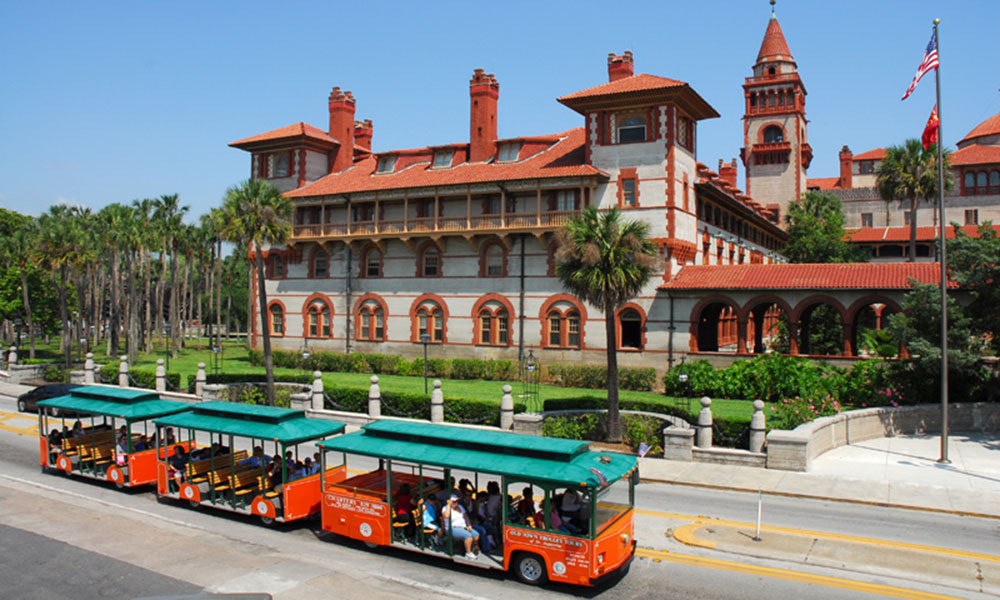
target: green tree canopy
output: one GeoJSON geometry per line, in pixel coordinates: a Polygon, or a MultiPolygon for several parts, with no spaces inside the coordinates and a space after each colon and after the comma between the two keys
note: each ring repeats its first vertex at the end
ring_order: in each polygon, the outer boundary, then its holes
{"type": "Polygon", "coordinates": [[[610,441],[621,441],[622,425],[619,417],[617,343],[615,312],[629,300],[635,297],[649,281],[659,266],[655,246],[648,238],[648,225],[638,221],[624,221],[617,208],[600,214],[594,207],[588,207],[578,213],[574,214],[559,233],[556,273],[565,288],[576,297],[602,310],[605,315],[608,375],[608,437],[610,441]]]}
{"type": "Polygon", "coordinates": [[[845,240],[844,217],[841,201],[834,194],[809,191],[802,198],[790,204],[786,218],[789,238],[784,250],[784,255],[793,263],[833,263],[856,262],[864,260],[864,251],[845,240]]]}

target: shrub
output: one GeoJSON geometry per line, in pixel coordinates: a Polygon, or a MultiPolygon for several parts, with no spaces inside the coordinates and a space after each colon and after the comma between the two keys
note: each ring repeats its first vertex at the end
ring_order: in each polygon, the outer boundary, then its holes
{"type": "Polygon", "coordinates": [[[662,431],[664,427],[663,421],[654,417],[643,415],[627,415],[622,415],[623,429],[623,441],[633,448],[637,450],[643,442],[650,447],[649,454],[663,454],[662,444],[663,438],[662,431]]]}
{"type": "Polygon", "coordinates": [[[647,368],[623,368],[619,370],[619,384],[622,389],[638,391],[652,391],[654,385],[656,380],[656,372],[655,368],[649,367],[647,368]]]}
{"type": "MultiPolygon", "coordinates": [[[[206,378],[206,384],[212,384],[255,383],[266,383],[266,374],[243,374],[227,373],[225,374],[208,374],[206,378]]],[[[313,382],[312,375],[308,373],[294,373],[292,374],[278,375],[277,373],[274,377],[274,382],[309,384],[313,382]]],[[[189,376],[187,388],[189,393],[193,393],[195,388],[196,381],[194,376],[189,376]]]]}
{"type": "Polygon", "coordinates": [[[890,405],[901,402],[901,398],[892,379],[892,370],[890,364],[882,360],[864,360],[856,363],[842,378],[838,396],[842,406],[858,408],[890,405]]]}
{"type": "MultiPolygon", "coordinates": [[[[598,389],[607,388],[608,383],[606,367],[590,365],[566,365],[554,364],[547,367],[547,379],[556,385],[569,388],[583,388],[598,389]]],[[[619,369],[618,381],[620,389],[642,391],[651,391],[655,383],[656,373],[654,368],[636,368],[624,367],[619,369]]]]}
{"type": "Polygon", "coordinates": [[[45,368],[43,372],[43,377],[44,381],[50,382],[65,383],[69,381],[69,375],[68,371],[65,371],[57,366],[53,365],[45,368]]]}
{"type": "Polygon", "coordinates": [[[568,439],[597,441],[605,435],[600,423],[601,419],[593,412],[579,415],[571,416],[553,417],[545,420],[543,424],[543,435],[547,437],[554,437],[568,439]]]}
{"type": "Polygon", "coordinates": [[[766,410],[767,424],[769,429],[793,429],[802,423],[806,423],[821,417],[840,413],[840,406],[837,400],[830,395],[818,398],[805,398],[799,397],[787,398],[769,405],[766,410]]]}
{"type": "Polygon", "coordinates": [[[705,396],[713,396],[716,389],[714,368],[707,360],[698,360],[691,362],[683,362],[666,373],[663,380],[666,395],[682,397],[705,396]],[[681,383],[678,377],[682,373],[687,374],[688,378],[687,382],[681,383]]]}

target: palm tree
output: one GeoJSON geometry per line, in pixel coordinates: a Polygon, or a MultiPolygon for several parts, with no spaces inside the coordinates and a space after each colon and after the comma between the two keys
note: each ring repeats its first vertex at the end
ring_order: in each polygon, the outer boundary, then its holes
{"type": "Polygon", "coordinates": [[[22,224],[8,236],[0,238],[0,254],[7,265],[16,265],[19,270],[22,289],[22,298],[28,330],[29,342],[29,358],[35,359],[35,352],[34,323],[30,300],[28,273],[28,268],[32,261],[32,256],[35,251],[35,241],[38,235],[38,230],[36,220],[26,216],[22,224]]]}
{"type": "Polygon", "coordinates": [[[264,275],[263,245],[283,244],[291,234],[290,219],[293,205],[290,200],[282,196],[280,191],[265,180],[250,180],[227,190],[224,205],[230,218],[223,235],[230,241],[237,242],[245,240],[252,244],[255,258],[254,264],[256,272],[267,384],[268,403],[274,405],[274,389],[273,360],[271,352],[270,329],[268,325],[267,302],[264,275]]]}
{"type": "MultiPolygon", "coordinates": [[[[916,261],[917,215],[919,199],[930,199],[936,197],[938,190],[937,159],[937,148],[933,143],[928,149],[924,149],[921,141],[914,138],[906,140],[902,146],[891,146],[886,151],[886,155],[878,168],[876,184],[880,195],[887,203],[896,200],[900,202],[909,201],[910,211],[910,241],[908,262],[916,261]]],[[[942,153],[945,188],[948,192],[953,186],[950,171],[950,152],[946,150],[942,153]]]]}
{"type": "Polygon", "coordinates": [[[622,426],[619,414],[617,351],[615,312],[641,291],[659,267],[655,246],[648,238],[648,224],[636,221],[623,221],[621,213],[616,209],[600,213],[592,206],[572,216],[558,235],[557,275],[565,288],[579,299],[601,309],[604,313],[607,343],[608,399],[608,441],[619,442],[622,436],[622,426]]]}
{"type": "Polygon", "coordinates": [[[64,353],[65,367],[70,368],[72,346],[67,297],[72,267],[77,250],[81,244],[82,232],[74,218],[72,209],[64,205],[54,205],[39,218],[40,234],[38,242],[38,257],[43,265],[48,269],[57,286],[62,334],[62,345],[64,353]]]}
{"type": "Polygon", "coordinates": [[[150,271],[149,250],[156,239],[152,228],[154,221],[155,200],[147,198],[140,200],[133,200],[132,205],[136,212],[136,216],[140,230],[140,242],[141,264],[145,305],[143,341],[144,351],[148,353],[152,352],[152,335],[153,327],[151,319],[151,313],[153,304],[150,294],[150,271]]]}
{"type": "Polygon", "coordinates": [[[171,262],[170,277],[170,346],[172,359],[177,357],[179,331],[178,296],[177,282],[178,276],[178,236],[183,224],[183,215],[189,210],[189,206],[180,206],[178,194],[162,195],[156,202],[156,209],[155,214],[162,243],[161,262],[161,291],[157,319],[158,323],[162,323],[163,306],[165,297],[166,287],[165,283],[167,274],[167,254],[169,249],[171,262]]]}

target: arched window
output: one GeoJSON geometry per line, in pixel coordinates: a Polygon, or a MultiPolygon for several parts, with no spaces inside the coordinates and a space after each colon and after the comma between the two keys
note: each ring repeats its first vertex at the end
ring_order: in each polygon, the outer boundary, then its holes
{"type": "Polygon", "coordinates": [[[639,116],[631,116],[622,119],[619,123],[618,128],[618,143],[641,142],[646,141],[646,118],[639,116]]]}
{"type": "Polygon", "coordinates": [[[987,187],[987,175],[985,171],[979,171],[977,177],[976,184],[977,188],[983,188],[987,187]]]}
{"type": "Polygon", "coordinates": [[[990,172],[989,184],[991,187],[995,187],[1000,186],[1000,171],[994,170],[990,172]]]}
{"type": "Polygon", "coordinates": [[[272,279],[280,279],[284,277],[284,264],[280,255],[276,254],[271,256],[271,271],[270,275],[272,279]]]}
{"type": "Polygon", "coordinates": [[[418,259],[418,277],[437,277],[441,276],[441,252],[435,245],[427,245],[419,252],[418,259]]]}
{"type": "Polygon", "coordinates": [[[429,335],[431,343],[444,343],[444,316],[440,306],[436,302],[428,301],[421,304],[416,311],[417,327],[418,339],[425,334],[429,335]]]}
{"type": "Polygon", "coordinates": [[[331,335],[331,312],[328,304],[321,300],[315,300],[309,303],[306,313],[306,336],[312,338],[329,338],[331,335]]]}
{"type": "Polygon", "coordinates": [[[312,278],[324,278],[329,276],[329,255],[323,250],[319,250],[314,254],[313,261],[312,278]]]}
{"type": "Polygon", "coordinates": [[[363,255],[361,275],[365,278],[378,278],[382,276],[382,254],[376,247],[368,247],[363,255]]]}
{"type": "Polygon", "coordinates": [[[502,244],[498,243],[491,243],[484,248],[480,256],[480,277],[503,277],[507,275],[506,260],[506,251],[502,244]]]}
{"type": "Polygon", "coordinates": [[[552,308],[545,317],[547,347],[560,348],[580,348],[581,334],[581,323],[580,314],[574,307],[562,312],[557,308],[552,308]]]}
{"type": "Polygon", "coordinates": [[[637,309],[631,308],[626,308],[619,313],[620,329],[620,348],[642,350],[642,317],[637,309]]]}
{"type": "Polygon", "coordinates": [[[779,143],[784,141],[784,137],[782,128],[775,125],[771,125],[766,127],[763,133],[764,143],[779,143]]]}
{"type": "Polygon", "coordinates": [[[275,303],[269,307],[270,319],[270,331],[271,335],[281,336],[284,335],[284,311],[282,305],[275,303]]]}
{"type": "Polygon", "coordinates": [[[975,172],[966,172],[964,176],[964,186],[967,193],[974,193],[975,183],[975,172]]]}
{"type": "Polygon", "coordinates": [[[478,312],[477,320],[478,332],[477,345],[509,346],[509,314],[506,308],[499,304],[492,301],[478,312]]]}
{"type": "Polygon", "coordinates": [[[361,340],[376,341],[383,341],[385,338],[385,312],[382,306],[377,302],[373,300],[368,300],[363,303],[359,310],[357,330],[357,339],[361,340]]]}

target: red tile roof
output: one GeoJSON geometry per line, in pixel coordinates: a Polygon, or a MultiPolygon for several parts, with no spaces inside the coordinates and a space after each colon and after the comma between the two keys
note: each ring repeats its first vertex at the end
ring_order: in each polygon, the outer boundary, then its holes
{"type": "Polygon", "coordinates": [[[758,64],[765,61],[772,60],[793,60],[789,48],[777,19],[772,15],[759,51],[757,59],[758,64]]]}
{"type": "Polygon", "coordinates": [[[987,119],[978,125],[958,143],[961,144],[967,141],[970,141],[976,138],[981,137],[1000,134],[1000,113],[999,113],[987,119]]]}
{"type": "MultiPolygon", "coordinates": [[[[539,178],[585,176],[608,177],[605,173],[585,163],[584,150],[584,131],[582,127],[556,134],[558,141],[546,149],[518,162],[497,164],[491,162],[477,163],[464,163],[446,169],[430,169],[430,161],[413,164],[407,168],[388,174],[375,174],[377,159],[373,156],[362,159],[343,171],[327,175],[304,187],[285,193],[289,197],[301,197],[324,196],[369,191],[442,186],[539,178]]],[[[384,155],[393,153],[388,151],[379,153],[384,155]]]]}
{"type": "Polygon", "coordinates": [[[829,177],[825,178],[807,178],[807,188],[817,188],[823,191],[836,189],[840,189],[840,177],[829,177]]]}
{"type": "MultiPolygon", "coordinates": [[[[849,241],[857,243],[893,242],[908,243],[910,239],[910,226],[899,226],[895,227],[867,228],[847,232],[845,237],[849,241]]],[[[928,226],[917,227],[917,241],[931,241],[937,238],[938,231],[936,227],[928,226]]],[[[969,225],[960,227],[966,235],[978,237],[978,226],[969,225]]],[[[948,226],[946,230],[946,238],[952,240],[955,236],[954,227],[948,226]]],[[[1000,225],[992,225],[995,230],[1000,234],[1000,225]]]]}
{"type": "Polygon", "coordinates": [[[239,148],[243,146],[259,143],[300,137],[304,137],[319,141],[326,144],[339,144],[340,142],[331,136],[325,131],[302,122],[294,124],[250,137],[230,143],[229,146],[239,148]]]}
{"type": "Polygon", "coordinates": [[[655,90],[679,87],[689,85],[685,82],[641,73],[566,95],[558,98],[560,102],[568,100],[601,96],[610,96],[640,91],[655,90]]]}
{"type": "Polygon", "coordinates": [[[886,158],[886,150],[883,148],[876,148],[853,156],[852,161],[866,160],[880,160],[886,158]]]}
{"type": "Polygon", "coordinates": [[[974,144],[955,150],[951,155],[951,165],[956,166],[977,165],[981,164],[1000,163],[1000,146],[987,146],[974,144]]]}
{"type": "Polygon", "coordinates": [[[907,279],[911,277],[922,283],[936,283],[940,277],[940,263],[923,262],[919,263],[860,263],[838,264],[789,264],[697,265],[687,265],[670,281],[658,287],[664,290],[793,290],[846,289],[882,290],[911,288],[907,279]]]}

